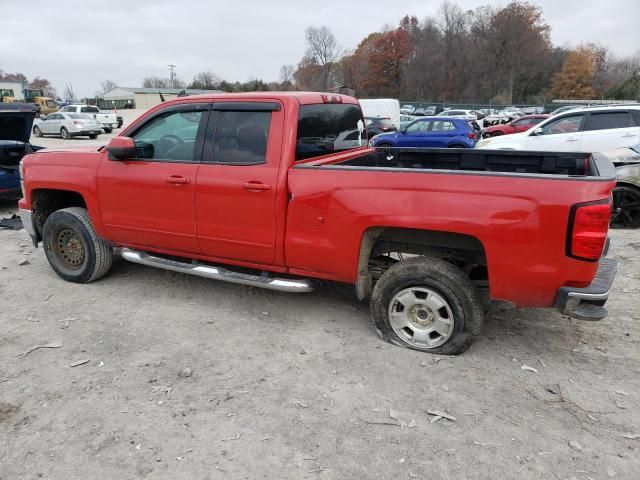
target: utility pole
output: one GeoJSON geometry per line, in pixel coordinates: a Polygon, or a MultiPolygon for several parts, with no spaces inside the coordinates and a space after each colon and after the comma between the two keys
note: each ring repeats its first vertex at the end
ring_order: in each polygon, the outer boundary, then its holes
{"type": "Polygon", "coordinates": [[[170,84],[171,88],[175,88],[175,71],[176,65],[170,64],[166,65],[169,67],[170,73],[170,84]]]}

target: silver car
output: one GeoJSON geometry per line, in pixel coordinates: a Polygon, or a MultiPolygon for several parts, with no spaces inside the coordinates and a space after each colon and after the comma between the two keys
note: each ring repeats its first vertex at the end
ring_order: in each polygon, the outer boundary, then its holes
{"type": "Polygon", "coordinates": [[[605,152],[614,164],[616,168],[617,180],[617,184],[613,191],[613,209],[611,223],[611,227],[626,228],[640,228],[640,144],[633,147],[623,148],[605,152]]]}
{"type": "Polygon", "coordinates": [[[75,136],[87,136],[94,140],[98,135],[102,133],[102,125],[89,115],[85,114],[56,112],[49,115],[33,127],[33,132],[37,137],[41,137],[45,135],[53,135],[60,136],[64,139],[70,139],[75,136]]]}

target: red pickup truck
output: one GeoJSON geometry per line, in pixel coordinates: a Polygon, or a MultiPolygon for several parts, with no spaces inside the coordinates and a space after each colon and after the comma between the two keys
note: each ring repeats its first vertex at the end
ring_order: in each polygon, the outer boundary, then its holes
{"type": "Polygon", "coordinates": [[[605,303],[617,269],[617,261],[605,257],[615,171],[610,161],[600,154],[422,149],[368,149],[366,129],[357,99],[328,93],[257,93],[193,96],[163,103],[145,113],[105,147],[40,151],[26,156],[20,164],[24,198],[18,203],[23,221],[36,246],[41,241],[52,268],[65,280],[86,284],[108,273],[114,251],[128,261],[215,279],[290,292],[310,292],[318,279],[354,284],[358,299],[371,298],[371,313],[380,336],[395,344],[432,353],[456,354],[465,350],[480,332],[491,300],[524,307],[554,307],[572,317],[595,320],[606,317],[605,303]]]}

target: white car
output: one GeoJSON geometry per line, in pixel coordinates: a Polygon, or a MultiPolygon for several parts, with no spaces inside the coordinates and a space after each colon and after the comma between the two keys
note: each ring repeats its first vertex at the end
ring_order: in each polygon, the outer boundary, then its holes
{"type": "Polygon", "coordinates": [[[439,116],[454,117],[462,117],[469,121],[477,121],[477,115],[474,111],[470,110],[450,109],[452,110],[446,110],[437,115],[439,116]]]}
{"type": "Polygon", "coordinates": [[[116,113],[107,113],[101,112],[97,106],[79,104],[77,105],[68,105],[63,107],[58,111],[61,113],[81,113],[89,115],[99,122],[106,133],[111,133],[116,128],[118,128],[118,119],[116,113]]]}
{"type": "Polygon", "coordinates": [[[548,118],[525,132],[510,135],[486,138],[478,142],[475,148],[486,149],[503,149],[536,151],[575,152],[597,152],[605,150],[630,147],[640,143],[640,104],[629,105],[592,107],[569,111],[548,118]]]}
{"type": "Polygon", "coordinates": [[[86,114],[56,112],[49,115],[33,126],[33,132],[35,136],[40,137],[47,135],[53,135],[60,136],[64,139],[70,139],[76,136],[87,136],[94,140],[98,135],[102,133],[102,126],[93,118],[86,114]]]}
{"type": "Polygon", "coordinates": [[[403,105],[400,110],[401,115],[402,114],[409,115],[413,114],[416,109],[416,107],[406,104],[408,105],[403,105]]]}

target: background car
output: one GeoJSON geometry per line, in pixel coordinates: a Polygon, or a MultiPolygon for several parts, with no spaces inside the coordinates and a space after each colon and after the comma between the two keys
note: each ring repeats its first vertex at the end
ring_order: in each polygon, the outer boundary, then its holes
{"type": "Polygon", "coordinates": [[[414,116],[422,116],[426,115],[425,108],[423,107],[419,107],[415,109],[413,113],[414,116]]]}
{"type": "Polygon", "coordinates": [[[424,117],[414,121],[401,131],[377,135],[370,142],[371,147],[420,147],[443,148],[473,148],[478,138],[478,134],[464,118],[456,117],[437,117],[424,117]]]}
{"type": "Polygon", "coordinates": [[[369,117],[364,118],[366,127],[367,135],[370,139],[373,136],[383,133],[390,132],[398,130],[397,129],[390,120],[385,118],[369,117]]]}
{"type": "Polygon", "coordinates": [[[544,119],[549,118],[549,115],[526,115],[505,124],[499,124],[486,128],[482,133],[483,138],[512,134],[526,131],[543,121],[544,119]]]}
{"type": "Polygon", "coordinates": [[[612,194],[613,198],[613,205],[611,223],[611,227],[624,228],[640,228],[640,143],[636,145],[628,148],[622,148],[604,152],[614,164],[616,168],[617,182],[612,194]]]}
{"type": "Polygon", "coordinates": [[[402,114],[400,117],[400,130],[407,127],[407,126],[418,118],[418,117],[411,115],[402,114]]]}
{"type": "Polygon", "coordinates": [[[439,116],[454,117],[460,117],[465,119],[469,121],[478,121],[477,115],[474,111],[470,110],[452,109],[450,110],[446,110],[437,115],[439,116]]]}
{"type": "Polygon", "coordinates": [[[400,114],[411,115],[415,110],[417,108],[411,105],[403,105],[400,110],[400,114]]]}
{"type": "Polygon", "coordinates": [[[569,105],[560,107],[554,110],[550,113],[551,116],[566,112],[571,110],[580,109],[586,107],[586,105],[581,105],[575,104],[577,105],[569,105]]]}
{"type": "Polygon", "coordinates": [[[640,104],[629,105],[590,107],[568,111],[544,120],[534,128],[525,132],[504,136],[490,137],[479,141],[476,147],[486,149],[501,149],[568,152],[600,152],[613,149],[630,147],[640,143],[640,104]]]}
{"type": "Polygon", "coordinates": [[[33,126],[33,132],[37,137],[41,137],[45,135],[58,135],[65,139],[70,139],[75,136],[87,136],[94,140],[98,135],[102,133],[102,127],[99,122],[87,114],[75,113],[65,113],[57,112],[48,115],[45,119],[33,126]]]}

